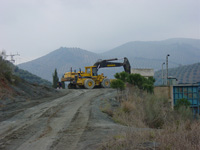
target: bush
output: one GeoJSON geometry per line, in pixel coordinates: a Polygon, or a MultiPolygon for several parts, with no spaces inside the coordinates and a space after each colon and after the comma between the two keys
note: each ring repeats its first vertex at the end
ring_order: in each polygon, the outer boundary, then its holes
{"type": "Polygon", "coordinates": [[[130,74],[128,77],[127,82],[136,86],[140,89],[143,89],[143,85],[145,80],[145,77],[144,77],[139,74],[130,74]]]}
{"type": "Polygon", "coordinates": [[[123,71],[124,72],[118,73],[117,73],[113,76],[117,79],[119,79],[123,81],[124,82],[126,82],[129,75],[128,73],[123,71]]]}
{"type": "Polygon", "coordinates": [[[125,89],[125,83],[121,80],[119,79],[115,79],[117,80],[113,80],[111,83],[111,87],[117,89],[117,90],[121,90],[121,91],[125,89]]]}
{"type": "Polygon", "coordinates": [[[176,102],[175,107],[175,109],[178,109],[183,106],[184,107],[189,108],[191,104],[187,99],[183,98],[182,99],[178,99],[176,102]]]}
{"type": "Polygon", "coordinates": [[[142,76],[139,74],[129,74],[125,72],[120,72],[122,73],[117,73],[115,74],[115,78],[120,80],[124,82],[127,82],[133,85],[138,87],[139,89],[144,90],[150,93],[153,93],[155,79],[152,77],[146,78],[142,76]]]}

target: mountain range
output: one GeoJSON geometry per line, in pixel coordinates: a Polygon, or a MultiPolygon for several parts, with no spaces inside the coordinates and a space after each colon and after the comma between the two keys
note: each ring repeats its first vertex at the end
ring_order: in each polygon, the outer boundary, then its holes
{"type": "MultiPolygon", "coordinates": [[[[169,68],[177,67],[183,65],[187,65],[195,63],[200,62],[200,39],[175,38],[161,41],[137,41],[129,42],[112,49],[100,54],[92,52],[78,48],[70,48],[62,47],[46,55],[34,60],[24,63],[17,65],[21,68],[39,76],[52,82],[52,74],[56,67],[60,78],[65,72],[69,72],[72,66],[74,71],[74,69],[78,70],[79,68],[84,69],[84,66],[90,66],[94,64],[98,59],[119,58],[127,57],[129,60],[132,68],[152,68],[156,71],[162,68],[161,67],[162,63],[166,61],[166,55],[170,53],[169,60],[169,68]]],[[[112,78],[115,73],[124,69],[122,68],[107,68],[105,69],[100,69],[104,74],[112,78]]]]}

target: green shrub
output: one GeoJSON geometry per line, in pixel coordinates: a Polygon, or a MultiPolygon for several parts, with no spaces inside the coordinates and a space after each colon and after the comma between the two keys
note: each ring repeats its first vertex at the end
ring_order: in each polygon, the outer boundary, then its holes
{"type": "Polygon", "coordinates": [[[113,80],[111,83],[111,87],[117,89],[117,90],[121,90],[121,91],[125,89],[125,83],[121,80],[119,79],[115,79],[117,80],[113,80]]]}
{"type": "Polygon", "coordinates": [[[133,85],[138,87],[139,89],[147,91],[149,93],[153,93],[155,79],[152,77],[146,78],[139,74],[129,74],[125,72],[120,72],[122,73],[117,73],[115,74],[115,78],[124,81],[122,82],[127,82],[133,85]]]}
{"type": "Polygon", "coordinates": [[[127,82],[136,86],[140,89],[143,89],[143,85],[145,80],[145,77],[144,77],[139,74],[130,74],[128,77],[127,82]]]}
{"type": "Polygon", "coordinates": [[[118,73],[117,73],[113,76],[117,79],[119,79],[123,81],[124,82],[126,82],[129,75],[128,73],[123,71],[124,72],[118,73]]]}
{"type": "Polygon", "coordinates": [[[183,106],[187,108],[189,108],[191,104],[187,99],[183,98],[182,99],[178,99],[176,102],[175,107],[175,109],[178,109],[183,106]]]}

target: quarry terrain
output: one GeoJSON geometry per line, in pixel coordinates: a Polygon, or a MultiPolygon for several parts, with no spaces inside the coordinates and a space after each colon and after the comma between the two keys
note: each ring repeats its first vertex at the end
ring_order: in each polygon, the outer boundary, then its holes
{"type": "MultiPolygon", "coordinates": [[[[5,150],[62,150],[67,149],[71,150],[76,149],[88,150],[97,149],[101,143],[111,135],[116,133],[122,129],[122,126],[114,123],[106,114],[102,113],[100,108],[102,104],[104,99],[113,99],[116,95],[116,91],[112,89],[94,89],[90,90],[82,89],[64,89],[59,91],[56,98],[55,94],[51,96],[45,98],[37,99],[33,102],[26,102],[19,104],[22,105],[21,109],[17,109],[14,108],[6,110],[1,109],[0,136],[0,149],[5,150]],[[6,113],[12,110],[15,113],[2,118],[6,113]]],[[[18,108],[16,103],[16,108],[18,108]]]]}

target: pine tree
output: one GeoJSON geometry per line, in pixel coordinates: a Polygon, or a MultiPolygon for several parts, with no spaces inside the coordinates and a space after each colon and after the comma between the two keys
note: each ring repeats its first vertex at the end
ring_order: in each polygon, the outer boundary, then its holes
{"type": "Polygon", "coordinates": [[[57,88],[59,80],[59,79],[57,75],[57,69],[55,69],[53,76],[53,87],[56,88],[57,88]]]}

